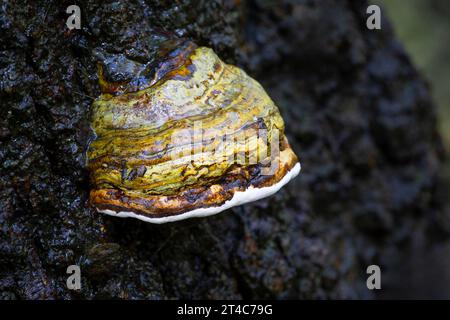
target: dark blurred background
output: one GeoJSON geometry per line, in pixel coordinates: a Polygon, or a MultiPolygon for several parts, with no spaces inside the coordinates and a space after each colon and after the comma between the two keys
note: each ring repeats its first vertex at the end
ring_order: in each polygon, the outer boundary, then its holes
{"type": "MultiPolygon", "coordinates": [[[[381,5],[384,14],[388,16],[398,39],[404,47],[416,67],[426,79],[429,84],[431,94],[437,107],[438,124],[447,155],[442,174],[447,185],[443,190],[448,191],[448,181],[450,181],[450,92],[449,88],[450,74],[450,1],[442,0],[378,0],[371,3],[381,5]]],[[[393,286],[392,291],[381,293],[380,298],[402,297],[407,298],[440,299],[450,299],[450,244],[445,241],[430,248],[423,248],[421,244],[413,256],[405,257],[405,262],[410,258],[412,263],[408,266],[401,263],[391,279],[398,287],[393,286]]]]}
{"type": "MultiPolygon", "coordinates": [[[[426,77],[430,84],[430,90],[438,109],[438,123],[445,146],[446,150],[450,150],[450,92],[449,88],[450,76],[450,1],[442,0],[380,0],[378,1],[371,1],[375,4],[380,4],[385,10],[393,26],[398,39],[400,40],[416,66],[422,74],[426,77]]],[[[447,163],[450,163],[447,156],[447,163]]]]}

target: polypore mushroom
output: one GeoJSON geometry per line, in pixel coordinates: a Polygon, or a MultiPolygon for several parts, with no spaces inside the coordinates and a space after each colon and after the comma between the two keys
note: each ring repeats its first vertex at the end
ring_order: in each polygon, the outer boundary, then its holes
{"type": "Polygon", "coordinates": [[[92,106],[91,124],[95,137],[88,148],[88,165],[91,185],[90,202],[100,212],[119,217],[132,217],[152,223],[161,223],[216,214],[226,209],[272,195],[299,173],[300,165],[284,134],[284,123],[278,109],[259,83],[235,66],[223,63],[211,48],[198,47],[190,41],[178,40],[164,43],[157,58],[148,63],[139,63],[123,56],[99,54],[103,59],[99,65],[99,76],[102,93],[92,106]]]}

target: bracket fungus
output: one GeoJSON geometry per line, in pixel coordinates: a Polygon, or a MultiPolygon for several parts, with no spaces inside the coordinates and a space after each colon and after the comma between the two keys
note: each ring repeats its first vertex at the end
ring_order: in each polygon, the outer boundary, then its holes
{"type": "Polygon", "coordinates": [[[272,195],[299,173],[300,165],[284,134],[284,123],[278,109],[259,83],[235,66],[223,63],[211,48],[197,46],[189,40],[178,39],[163,42],[155,54],[155,58],[143,63],[135,61],[123,55],[99,53],[99,80],[102,93],[94,102],[91,109],[91,126],[95,135],[88,148],[88,166],[91,186],[90,202],[100,212],[119,217],[132,217],[152,223],[162,223],[215,214],[231,207],[257,200],[272,195]]]}

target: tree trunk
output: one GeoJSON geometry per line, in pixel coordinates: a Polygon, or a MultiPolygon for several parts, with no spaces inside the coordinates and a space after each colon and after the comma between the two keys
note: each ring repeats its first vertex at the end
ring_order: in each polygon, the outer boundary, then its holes
{"type": "Polygon", "coordinates": [[[382,30],[367,30],[367,2],[322,0],[242,1],[183,0],[172,3],[164,1],[76,1],[81,9],[81,30],[69,30],[66,26],[68,1],[25,2],[5,0],[0,7],[0,160],[0,298],[42,299],[63,298],[142,298],[147,299],[188,298],[371,298],[374,293],[366,288],[366,266],[377,263],[389,277],[383,277],[383,288],[393,287],[398,263],[409,263],[416,243],[447,235],[449,225],[439,193],[439,168],[443,152],[436,127],[435,108],[431,102],[428,88],[396,40],[383,14],[382,30]],[[121,219],[98,214],[88,203],[89,186],[85,155],[89,134],[89,107],[99,93],[97,70],[93,53],[103,42],[121,52],[128,41],[144,41],[155,28],[160,28],[194,40],[197,44],[211,47],[226,62],[238,65],[259,81],[279,107],[286,123],[286,133],[302,164],[302,173],[275,196],[210,217],[160,225],[155,225],[132,219],[121,219]],[[67,267],[74,264],[81,267],[81,291],[66,288],[67,267]]]}

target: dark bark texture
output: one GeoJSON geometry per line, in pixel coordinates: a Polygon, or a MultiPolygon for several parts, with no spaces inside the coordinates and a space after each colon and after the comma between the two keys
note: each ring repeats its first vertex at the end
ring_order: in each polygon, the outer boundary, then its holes
{"type": "MultiPolygon", "coordinates": [[[[417,239],[425,239],[426,247],[448,233],[449,225],[440,194],[439,169],[443,152],[436,126],[435,109],[430,99],[429,89],[395,38],[387,20],[382,19],[382,30],[367,30],[366,1],[335,0],[223,1],[214,0],[144,1],[76,1],[82,10],[82,29],[69,31],[65,24],[67,18],[66,9],[73,1],[5,1],[0,7],[0,299],[72,299],[117,298],[132,299],[203,298],[371,298],[374,294],[366,289],[366,266],[377,263],[395,279],[395,267],[401,257],[412,255],[417,239]],[[284,189],[269,199],[233,209],[211,217],[161,225],[154,225],[131,219],[121,219],[98,214],[88,203],[89,182],[85,166],[85,153],[89,132],[89,108],[99,89],[93,50],[107,43],[119,53],[132,45],[139,49],[155,27],[194,39],[197,44],[212,47],[225,62],[237,64],[262,83],[281,111],[286,123],[286,132],[302,164],[302,173],[284,189]],[[77,263],[82,271],[82,288],[78,291],[67,290],[66,268],[77,263]]],[[[383,283],[387,289],[392,282],[386,276],[383,283]]]]}

